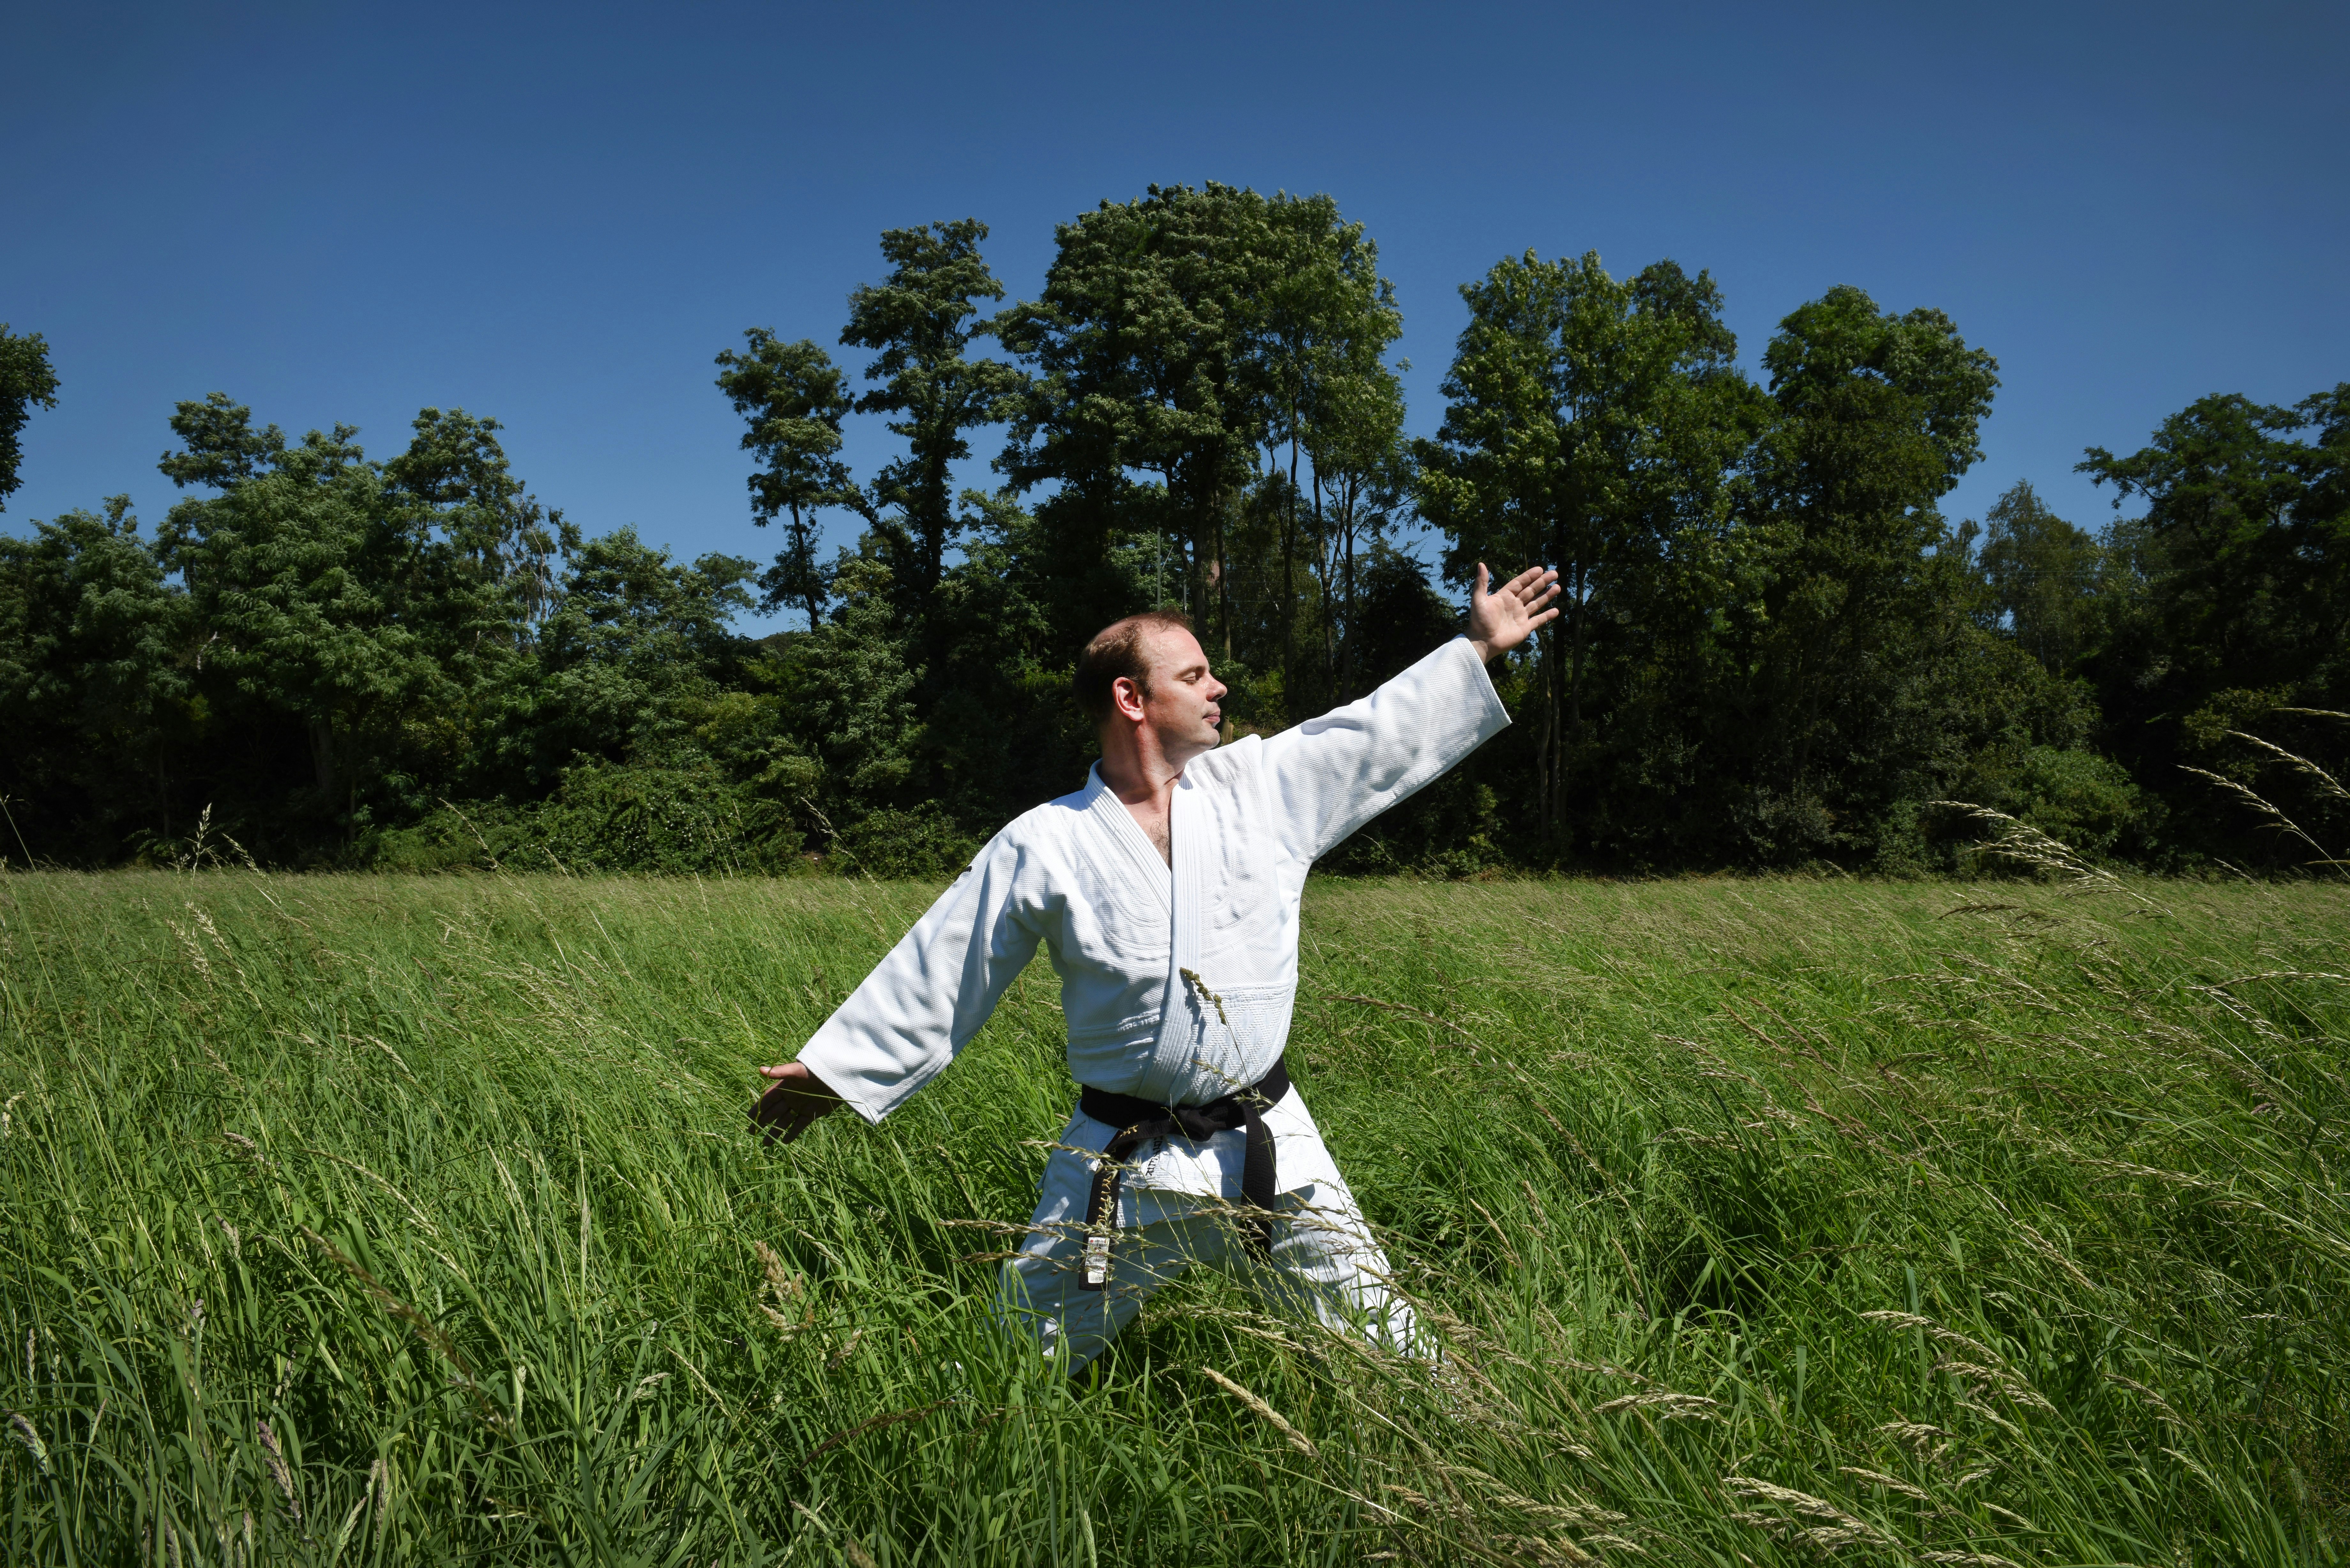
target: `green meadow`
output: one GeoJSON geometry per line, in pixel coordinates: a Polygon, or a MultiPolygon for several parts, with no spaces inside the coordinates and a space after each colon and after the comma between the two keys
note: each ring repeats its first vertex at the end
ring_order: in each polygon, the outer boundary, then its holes
{"type": "Polygon", "coordinates": [[[836,881],[266,876],[221,872],[0,877],[0,1534],[8,1563],[1149,1563],[2265,1564],[2334,1563],[2350,1541],[2349,888],[2338,883],[1326,882],[1312,887],[1291,1067],[1443,1351],[1438,1363],[1392,1358],[1262,1310],[1232,1279],[1198,1272],[1162,1294],[1094,1376],[1071,1384],[1000,1333],[987,1308],[1071,1098],[1051,973],[1035,964],[952,1072],[880,1128],[835,1116],[792,1147],[763,1147],[744,1128],[754,1065],[785,1059],[929,901],[931,886],[836,881]]]}

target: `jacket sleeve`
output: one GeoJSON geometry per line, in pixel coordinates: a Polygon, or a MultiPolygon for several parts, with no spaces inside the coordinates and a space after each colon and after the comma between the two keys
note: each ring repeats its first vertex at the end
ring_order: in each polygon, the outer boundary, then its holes
{"type": "Polygon", "coordinates": [[[987,1022],[1005,990],[1037,950],[1042,928],[1026,897],[1037,878],[1011,828],[1000,833],[810,1039],[797,1058],[869,1122],[877,1122],[942,1071],[987,1022]]]}
{"type": "Polygon", "coordinates": [[[1482,663],[1466,637],[1456,637],[1365,697],[1265,741],[1264,774],[1276,835],[1290,854],[1311,863],[1376,816],[1434,781],[1512,722],[1482,663]]]}

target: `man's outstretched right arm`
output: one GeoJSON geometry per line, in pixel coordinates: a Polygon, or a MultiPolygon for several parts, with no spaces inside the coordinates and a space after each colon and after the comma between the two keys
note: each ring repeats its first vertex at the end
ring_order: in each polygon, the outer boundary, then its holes
{"type": "Polygon", "coordinates": [[[837,1104],[844,1103],[875,1123],[944,1069],[990,1017],[1005,989],[1034,955],[1042,933],[1034,913],[1039,875],[1010,829],[999,835],[816,1032],[793,1064],[761,1069],[771,1084],[752,1112],[753,1121],[776,1138],[794,1137],[837,1104]]]}

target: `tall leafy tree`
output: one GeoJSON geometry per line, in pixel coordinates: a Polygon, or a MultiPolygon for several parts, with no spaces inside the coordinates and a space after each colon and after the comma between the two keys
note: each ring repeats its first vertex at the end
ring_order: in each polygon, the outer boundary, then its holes
{"type": "Polygon", "coordinates": [[[579,534],[558,511],[544,506],[514,473],[498,437],[499,421],[427,407],[413,420],[411,445],[383,466],[387,483],[394,495],[404,495],[431,512],[431,525],[447,546],[448,564],[467,579],[441,597],[473,600],[479,624],[456,628],[456,635],[476,644],[487,634],[511,648],[553,610],[562,558],[580,546],[579,534]]]}
{"type": "Polygon", "coordinates": [[[2116,490],[2116,504],[2142,500],[2146,513],[2119,525],[2120,544],[2134,554],[2146,578],[2147,626],[2167,668],[2155,680],[2175,700],[2191,701],[2220,686],[2291,685],[2342,668],[2344,644],[2350,639],[2350,382],[2290,408],[2258,404],[2240,395],[2208,396],[2166,420],[2149,445],[2126,458],[2092,447],[2078,469],[2116,490]]]}
{"type": "MultiPolygon", "coordinates": [[[[504,681],[554,603],[553,565],[577,535],[513,476],[494,421],[429,408],[417,416],[410,446],[386,464],[369,461],[347,425],[290,443],[275,425],[255,430],[247,408],[216,394],[179,405],[172,424],[184,444],[158,465],[178,484],[217,492],[176,504],[158,536],[162,562],[183,577],[198,633],[197,679],[213,701],[260,732],[290,723],[308,752],[307,812],[354,835],[380,806],[400,812],[432,798],[429,778],[462,772],[476,742],[479,692],[504,681]],[[385,789],[421,795],[403,803],[381,796],[385,789]]],[[[256,806],[275,806],[264,777],[246,784],[256,806]]]]}
{"type": "Polygon", "coordinates": [[[181,405],[172,425],[188,445],[160,466],[178,483],[226,481],[218,496],[175,504],[158,536],[165,564],[183,576],[203,635],[203,668],[250,714],[282,712],[299,725],[312,764],[308,809],[355,828],[359,785],[396,742],[402,717],[417,711],[444,712],[458,706],[458,692],[410,591],[416,582],[420,540],[411,516],[390,496],[380,468],[367,462],[348,425],[286,445],[274,429],[253,433],[247,410],[220,399],[181,405]]]}
{"type": "Polygon", "coordinates": [[[817,628],[829,592],[827,570],[818,557],[818,514],[828,507],[851,506],[864,512],[863,499],[839,454],[843,421],[853,406],[844,373],[813,339],[785,343],[767,328],[747,329],[745,349],[721,351],[717,384],[748,424],[740,444],[763,462],[748,478],[754,524],[784,521],[785,542],[761,583],[766,610],[794,605],[805,609],[811,631],[817,628]]]}
{"type": "Polygon", "coordinates": [[[1480,560],[1541,561],[1560,571],[1566,613],[1544,637],[1537,652],[1536,819],[1552,833],[1564,827],[1568,773],[1586,742],[1587,690],[1603,620],[1642,567],[1671,554],[1683,529],[1720,524],[1727,484],[1758,424],[1755,394],[1730,363],[1736,348],[1710,276],[1690,277],[1668,260],[1622,282],[1607,275],[1596,254],[1548,262],[1531,253],[1503,261],[1461,292],[1471,312],[1443,388],[1449,403],[1438,437],[1420,445],[1419,510],[1449,537],[1448,571],[1459,580],[1480,560]]]}
{"type": "Polygon", "coordinates": [[[931,610],[951,548],[969,520],[956,510],[952,465],[970,456],[970,432],[1009,418],[1026,379],[1015,366],[971,355],[973,345],[997,330],[978,302],[1002,299],[1005,291],[979,252],[988,228],[975,218],[884,232],[880,247],[891,268],[881,283],[862,286],[852,295],[841,342],[874,351],[864,376],[876,384],[855,401],[856,411],[889,415],[888,429],[907,441],[908,452],[882,468],[870,484],[863,509],[879,544],[894,601],[916,631],[915,643],[926,662],[935,658],[941,634],[931,610]]]}
{"type": "Polygon", "coordinates": [[[1903,710],[1893,695],[1919,657],[1917,637],[1941,624],[1926,561],[1949,535],[1936,504],[1980,456],[1980,429],[1998,384],[1993,357],[1966,343],[1942,311],[1882,312],[1863,290],[1842,286],[1785,317],[1763,355],[1777,417],[1758,452],[1756,548],[1763,580],[1735,738],[1754,785],[1742,810],[1752,853],[1768,859],[1849,852],[1865,846],[1867,820],[1893,798],[1906,757],[1893,727],[1903,710]]]}
{"type": "Polygon", "coordinates": [[[2266,842],[2231,798],[2216,813],[2203,776],[2215,770],[2249,782],[2258,763],[2232,737],[2253,732],[2303,747],[2339,745],[2332,722],[2277,711],[2350,709],[2350,382],[2288,407],[2260,404],[2238,394],[2207,396],[2164,421],[2148,445],[2125,457],[2093,447],[2079,468],[2145,511],[2117,518],[2109,535],[2104,643],[2092,660],[2113,749],[2141,781],[2171,801],[2188,843],[2230,858],[2286,853],[2283,844],[2266,842]]]}
{"type": "MultiPolygon", "coordinates": [[[[274,469],[287,457],[287,445],[282,431],[274,423],[256,431],[252,426],[250,407],[234,402],[225,393],[215,391],[200,400],[179,402],[169,423],[182,445],[161,455],[157,468],[179,488],[203,486],[225,491],[274,469]]],[[[342,435],[356,434],[356,428],[337,426],[342,435]]]]}
{"type": "Polygon", "coordinates": [[[1324,387],[1309,432],[1315,567],[1323,597],[1324,658],[1335,700],[1358,696],[1377,683],[1378,662],[1366,645],[1378,612],[1367,598],[1364,570],[1367,558],[1388,547],[1389,535],[1412,514],[1413,458],[1403,431],[1405,410],[1400,384],[1392,375],[1357,375],[1335,379],[1324,387]]]}
{"type": "Polygon", "coordinates": [[[2028,481],[2018,481],[1986,512],[1978,559],[1989,591],[1991,614],[2051,672],[2068,670],[2094,639],[2103,556],[2095,537],[2050,511],[2028,481]]]}
{"type": "Polygon", "coordinates": [[[1346,223],[1331,197],[1276,195],[1265,205],[1266,268],[1250,323],[1259,383],[1265,393],[1269,456],[1276,473],[1287,451],[1277,528],[1279,666],[1295,711],[1304,692],[1297,645],[1301,570],[1310,574],[1319,597],[1322,674],[1332,688],[1347,684],[1339,638],[1353,611],[1356,549],[1375,538],[1403,505],[1400,380],[1385,358],[1402,326],[1392,286],[1378,271],[1378,249],[1360,223],[1346,223]]]}
{"type": "Polygon", "coordinates": [[[169,585],[125,495],[109,498],[100,515],[78,510],[34,524],[31,537],[0,536],[0,791],[17,805],[19,829],[47,839],[51,850],[110,857],[140,830],[166,837],[186,824],[172,821],[174,762],[193,724],[184,650],[189,638],[185,598],[169,585]]]}
{"type": "Polygon", "coordinates": [[[479,763],[484,784],[525,796],[550,789],[567,768],[584,763],[675,767],[695,761],[694,729],[726,688],[742,684],[746,650],[729,625],[734,615],[750,607],[754,562],[713,553],[682,564],[625,527],[586,542],[569,561],[555,607],[539,630],[533,660],[495,694],[492,733],[479,763]]]}
{"type": "MultiPolygon", "coordinates": [[[[1267,389],[1254,336],[1273,248],[1264,197],[1212,182],[1201,188],[1153,185],[1142,200],[1108,203],[1056,228],[1056,249],[1041,297],[1004,312],[999,336],[1036,374],[1000,464],[1020,490],[1051,482],[1059,489],[1039,514],[1080,581],[1096,577],[1122,534],[1154,531],[1173,545],[1183,598],[1212,610],[1209,630],[1230,658],[1233,638],[1225,538],[1269,426],[1267,389]]],[[[1099,624],[1118,607],[1097,603],[1077,612],[1099,624]]]]}
{"type": "Polygon", "coordinates": [[[5,498],[20,488],[21,435],[34,408],[55,408],[58,381],[50,364],[46,340],[40,334],[13,335],[7,323],[0,323],[0,510],[5,510],[5,498]]]}
{"type": "Polygon", "coordinates": [[[816,826],[836,832],[875,808],[908,805],[923,798],[915,791],[929,738],[918,691],[919,680],[885,563],[870,555],[845,557],[837,581],[842,600],[831,635],[808,639],[787,649],[781,660],[781,691],[798,734],[820,764],[824,815],[816,826]]]}

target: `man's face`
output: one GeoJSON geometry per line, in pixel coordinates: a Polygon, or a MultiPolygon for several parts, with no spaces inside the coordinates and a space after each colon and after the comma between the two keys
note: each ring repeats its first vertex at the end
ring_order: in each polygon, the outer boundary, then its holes
{"type": "Polygon", "coordinates": [[[1147,691],[1139,694],[1145,722],[1154,730],[1165,753],[1175,759],[1212,750],[1220,742],[1221,701],[1228,689],[1211,674],[1206,655],[1192,634],[1171,628],[1152,631],[1147,645],[1149,655],[1147,691]]]}

